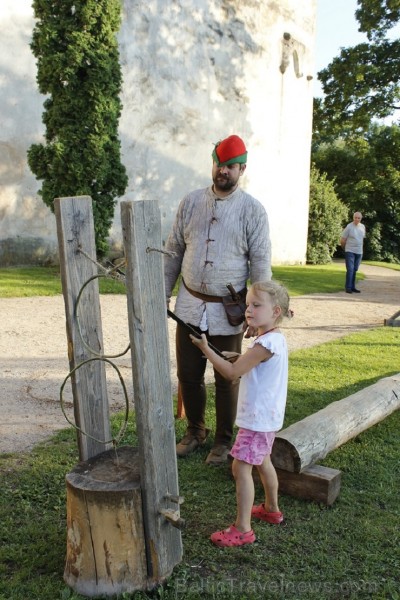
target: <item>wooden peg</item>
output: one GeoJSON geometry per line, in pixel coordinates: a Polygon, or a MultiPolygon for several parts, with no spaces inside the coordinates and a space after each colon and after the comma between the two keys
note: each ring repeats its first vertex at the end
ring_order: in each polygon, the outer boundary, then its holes
{"type": "Polygon", "coordinates": [[[176,528],[181,530],[185,527],[186,523],[185,520],[180,517],[179,511],[175,511],[172,509],[161,509],[159,512],[176,528]]]}

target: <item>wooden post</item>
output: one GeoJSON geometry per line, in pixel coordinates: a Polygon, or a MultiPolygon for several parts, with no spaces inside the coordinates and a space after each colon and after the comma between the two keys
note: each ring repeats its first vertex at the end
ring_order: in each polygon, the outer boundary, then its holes
{"type": "Polygon", "coordinates": [[[274,467],[293,472],[301,472],[307,467],[324,458],[328,453],[380,421],[400,408],[400,373],[398,375],[382,379],[376,383],[346,398],[336,402],[294,424],[278,433],[275,439],[271,457],[274,467]]]}
{"type": "MultiPolygon", "coordinates": [[[[86,196],[55,199],[54,204],[57,226],[61,275],[65,307],[69,363],[71,371],[86,359],[93,357],[82,342],[74,312],[78,295],[83,285],[91,277],[97,274],[97,268],[92,261],[96,261],[96,255],[91,197],[86,196]]],[[[83,431],[78,431],[78,444],[80,460],[85,460],[109,448],[105,442],[111,439],[108,402],[104,362],[93,361],[77,370],[71,377],[76,425],[83,431]]],[[[94,280],[87,287],[81,297],[78,309],[80,326],[86,344],[98,353],[103,352],[103,343],[98,285],[98,281],[94,280]]]]}
{"type": "Polygon", "coordinates": [[[166,303],[162,259],[161,224],[160,212],[156,201],[121,202],[121,218],[126,260],[126,275],[129,329],[131,346],[135,407],[139,447],[144,522],[148,576],[156,584],[166,578],[182,557],[182,544],[180,531],[172,526],[165,516],[165,510],[172,509],[179,514],[177,467],[169,351],[166,303]]]}

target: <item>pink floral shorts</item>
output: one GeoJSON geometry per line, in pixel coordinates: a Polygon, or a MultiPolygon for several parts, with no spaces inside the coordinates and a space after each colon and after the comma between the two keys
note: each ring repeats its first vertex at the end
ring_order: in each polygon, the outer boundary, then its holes
{"type": "Polygon", "coordinates": [[[231,456],[241,461],[254,465],[260,465],[266,456],[271,454],[272,449],[275,437],[275,432],[258,432],[240,428],[237,435],[235,442],[230,452],[231,456]]]}

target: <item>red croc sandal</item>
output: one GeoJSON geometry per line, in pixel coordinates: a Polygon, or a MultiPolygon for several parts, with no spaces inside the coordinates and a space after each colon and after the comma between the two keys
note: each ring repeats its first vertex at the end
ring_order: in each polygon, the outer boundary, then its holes
{"type": "Polygon", "coordinates": [[[224,530],[215,532],[210,536],[210,540],[216,545],[220,547],[233,547],[240,546],[253,543],[256,539],[254,532],[251,530],[245,533],[241,532],[233,525],[224,530]]]}
{"type": "Polygon", "coordinates": [[[253,505],[251,513],[252,517],[260,519],[271,524],[279,524],[283,522],[284,518],[282,512],[267,512],[263,503],[259,505],[253,505]]]}

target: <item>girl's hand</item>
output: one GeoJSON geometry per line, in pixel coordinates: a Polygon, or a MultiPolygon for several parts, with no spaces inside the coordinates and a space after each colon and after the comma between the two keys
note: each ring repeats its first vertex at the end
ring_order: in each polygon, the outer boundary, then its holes
{"type": "Polygon", "coordinates": [[[193,344],[199,348],[201,350],[205,350],[208,346],[208,342],[206,337],[205,334],[201,334],[201,339],[191,334],[189,334],[190,339],[191,339],[193,344]]]}

